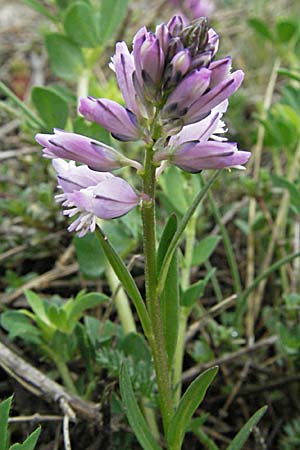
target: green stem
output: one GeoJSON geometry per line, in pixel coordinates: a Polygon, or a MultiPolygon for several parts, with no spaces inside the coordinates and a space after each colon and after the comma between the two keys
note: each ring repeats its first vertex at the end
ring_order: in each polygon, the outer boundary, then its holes
{"type": "MultiPolygon", "coordinates": [[[[120,283],[110,264],[106,272],[106,276],[111,290],[114,295],[115,291],[114,299],[117,311],[123,330],[125,334],[136,333],[137,331],[135,322],[128,298],[124,290],[120,285],[120,283]],[[119,290],[116,292],[117,288],[119,290]]],[[[158,440],[160,436],[158,427],[156,421],[155,412],[153,408],[146,403],[148,403],[146,398],[141,398],[141,404],[145,417],[154,437],[158,440]]]]}
{"type": "Polygon", "coordinates": [[[75,385],[72,378],[69,370],[66,364],[48,345],[44,344],[43,343],[42,348],[43,350],[55,364],[64,384],[69,391],[73,394],[78,395],[78,393],[75,385]]]}
{"type": "Polygon", "coordinates": [[[152,351],[157,381],[161,411],[164,429],[166,434],[173,412],[172,391],[168,363],[162,319],[160,299],[156,294],[156,248],[155,225],[155,166],[153,162],[153,148],[147,145],[146,149],[144,175],[143,178],[143,189],[148,198],[143,201],[142,206],[143,234],[143,238],[145,261],[145,279],[146,301],[152,328],[152,336],[150,340],[150,344],[152,351]]]}

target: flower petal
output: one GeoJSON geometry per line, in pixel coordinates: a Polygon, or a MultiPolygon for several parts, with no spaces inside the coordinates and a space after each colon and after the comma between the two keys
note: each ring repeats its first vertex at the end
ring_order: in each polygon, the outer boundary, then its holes
{"type": "Polygon", "coordinates": [[[140,139],[140,131],[137,125],[136,117],[133,113],[114,101],[107,99],[89,97],[80,99],[80,105],[79,110],[82,115],[88,120],[96,122],[111,132],[113,136],[122,141],[134,141],[140,139]]]}

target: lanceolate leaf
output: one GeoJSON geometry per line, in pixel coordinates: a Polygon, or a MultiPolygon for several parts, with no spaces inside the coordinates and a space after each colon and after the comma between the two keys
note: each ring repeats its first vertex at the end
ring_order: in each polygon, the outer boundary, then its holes
{"type": "Polygon", "coordinates": [[[39,427],[33,432],[28,437],[22,444],[17,443],[12,446],[11,446],[9,450],[34,450],[40,434],[41,430],[41,428],[39,427]]]}
{"type": "Polygon", "coordinates": [[[229,445],[226,450],[241,450],[242,448],[253,428],[259,421],[265,413],[267,409],[267,406],[264,406],[255,413],[247,422],[238,433],[234,438],[229,445]]]}
{"type": "Polygon", "coordinates": [[[183,442],[184,436],[190,424],[190,420],[202,401],[210,384],[213,380],[218,370],[217,366],[209,369],[200,375],[193,381],[184,394],[174,415],[169,426],[167,436],[167,441],[170,449],[176,448],[180,448],[181,443],[183,442]]]}
{"type": "Polygon", "coordinates": [[[134,432],[137,439],[144,450],[162,450],[151,433],[141,411],[135,398],[128,370],[125,364],[124,364],[121,370],[120,377],[120,387],[122,399],[126,409],[126,414],[129,422],[134,432]]]}
{"type": "Polygon", "coordinates": [[[0,403],[0,448],[1,450],[5,450],[6,449],[7,439],[7,431],[9,412],[12,400],[12,397],[9,398],[0,403]]]}
{"type": "MultiPolygon", "coordinates": [[[[179,296],[178,273],[178,262],[177,253],[175,252],[171,261],[164,288],[161,297],[161,304],[163,320],[163,325],[167,350],[169,367],[171,366],[176,346],[178,334],[180,297],[179,296]]],[[[160,270],[165,254],[177,228],[177,218],[173,213],[169,218],[162,235],[158,250],[158,271],[160,270]]]]}
{"type": "Polygon", "coordinates": [[[135,282],[132,276],[128,270],[124,263],[118,254],[111,245],[108,239],[98,227],[95,232],[97,237],[108,260],[113,268],[123,287],[129,296],[132,300],[136,309],[144,330],[146,336],[150,336],[150,322],[148,314],[143,300],[135,282]]]}

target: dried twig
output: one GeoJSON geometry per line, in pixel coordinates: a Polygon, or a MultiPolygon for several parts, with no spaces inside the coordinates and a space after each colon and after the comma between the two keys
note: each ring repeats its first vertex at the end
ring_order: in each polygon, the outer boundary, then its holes
{"type": "Polygon", "coordinates": [[[60,385],[46,376],[40,371],[28,363],[0,342],[0,366],[15,379],[26,389],[35,395],[44,399],[49,402],[57,403],[63,411],[64,415],[68,415],[71,420],[75,420],[75,414],[84,419],[96,422],[101,423],[101,414],[99,410],[99,405],[86,401],[75,395],[69,393],[60,385]]]}
{"type": "Polygon", "coordinates": [[[209,368],[214,366],[223,364],[227,364],[240,357],[253,352],[261,348],[273,345],[277,342],[278,338],[277,336],[271,336],[265,339],[262,339],[253,345],[242,348],[236,352],[232,352],[226,355],[204,364],[199,364],[184,372],[182,378],[183,382],[188,381],[196,376],[201,372],[209,368]]]}

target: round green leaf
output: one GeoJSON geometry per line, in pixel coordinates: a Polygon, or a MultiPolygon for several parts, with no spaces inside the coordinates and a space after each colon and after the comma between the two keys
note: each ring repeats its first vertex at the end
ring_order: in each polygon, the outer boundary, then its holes
{"type": "Polygon", "coordinates": [[[61,78],[68,80],[76,80],[79,74],[82,70],[85,64],[84,58],[80,48],[69,38],[58,33],[52,33],[47,35],[45,39],[51,67],[54,73],[61,78]]]}
{"type": "Polygon", "coordinates": [[[95,47],[97,44],[97,30],[95,20],[95,14],[92,7],[87,3],[82,2],[78,2],[71,5],[66,14],[64,22],[64,27],[66,32],[72,40],[82,47],[95,47]]]}
{"type": "Polygon", "coordinates": [[[69,112],[68,104],[65,99],[50,88],[44,87],[35,87],[32,89],[31,98],[33,103],[40,117],[46,125],[47,129],[51,129],[55,127],[64,128],[66,124],[68,118],[69,112]]]}

